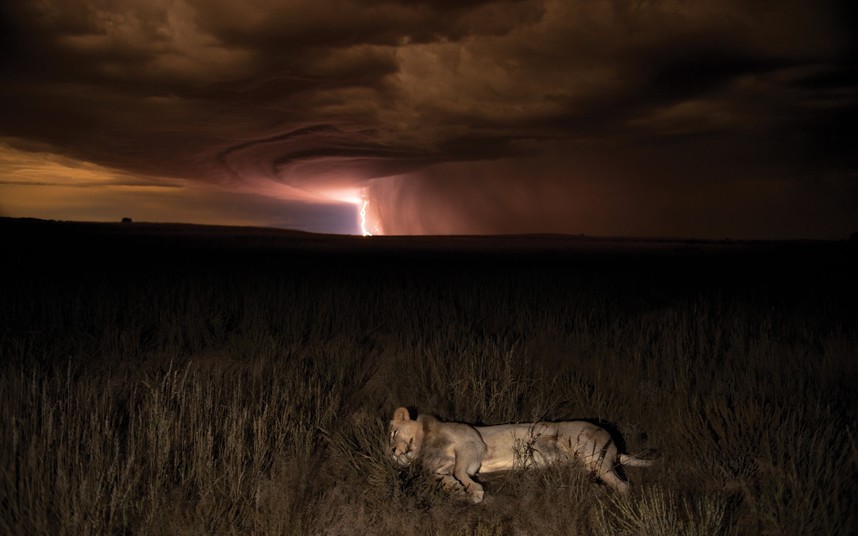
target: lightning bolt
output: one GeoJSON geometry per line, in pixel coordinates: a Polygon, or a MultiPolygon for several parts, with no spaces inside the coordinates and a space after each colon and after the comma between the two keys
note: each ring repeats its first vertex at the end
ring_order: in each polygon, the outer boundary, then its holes
{"type": "Polygon", "coordinates": [[[369,202],[367,198],[363,195],[361,199],[361,206],[359,211],[360,221],[360,225],[362,236],[372,236],[372,234],[367,228],[367,207],[369,202]]]}

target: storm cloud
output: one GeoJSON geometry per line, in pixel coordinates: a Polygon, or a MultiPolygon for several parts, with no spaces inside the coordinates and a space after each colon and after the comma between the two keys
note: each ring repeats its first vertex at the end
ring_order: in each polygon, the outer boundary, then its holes
{"type": "Polygon", "coordinates": [[[366,198],[375,230],[389,234],[508,233],[569,233],[724,237],[843,238],[858,224],[858,164],[855,150],[858,91],[854,8],[850,2],[764,1],[423,1],[44,0],[6,3],[2,9],[0,154],[0,215],[72,215],[111,219],[110,198],[125,212],[174,221],[287,225],[308,230],[355,232],[356,206],[366,198]],[[86,207],[96,190],[103,200],[86,207]]]}

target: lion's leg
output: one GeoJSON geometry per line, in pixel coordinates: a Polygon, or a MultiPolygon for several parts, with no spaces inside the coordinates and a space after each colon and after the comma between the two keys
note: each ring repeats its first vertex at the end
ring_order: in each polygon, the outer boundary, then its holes
{"type": "Polygon", "coordinates": [[[484,490],[482,485],[472,479],[470,474],[465,470],[457,467],[455,474],[456,480],[461,483],[472,502],[476,504],[482,502],[484,495],[484,490]]]}
{"type": "Polygon", "coordinates": [[[579,454],[586,467],[599,479],[619,493],[628,493],[630,485],[618,476],[614,469],[619,461],[619,453],[616,445],[609,433],[601,428],[595,427],[583,431],[578,438],[582,445],[579,454]]]}
{"type": "Polygon", "coordinates": [[[450,473],[435,473],[434,476],[435,479],[440,485],[443,489],[449,492],[457,492],[462,490],[463,488],[462,484],[450,473]]]}
{"type": "Polygon", "coordinates": [[[465,472],[457,472],[456,474],[444,473],[435,473],[434,477],[443,489],[451,493],[459,493],[464,492],[472,502],[476,504],[482,502],[484,495],[483,487],[479,483],[475,481],[465,472]]]}
{"type": "Polygon", "coordinates": [[[619,493],[624,494],[628,492],[630,487],[628,483],[623,480],[614,472],[613,468],[609,467],[596,475],[606,484],[619,493]]]}
{"type": "Polygon", "coordinates": [[[616,454],[609,448],[600,452],[599,451],[583,456],[582,460],[586,469],[593,475],[618,492],[625,493],[629,490],[629,484],[619,477],[615,471],[616,454]]]}
{"type": "Polygon", "coordinates": [[[476,472],[476,470],[469,472],[473,465],[470,461],[467,456],[456,456],[456,459],[442,465],[435,470],[432,475],[435,481],[446,491],[455,494],[464,492],[473,503],[478,503],[482,501],[484,493],[482,486],[471,478],[476,472]]]}
{"type": "Polygon", "coordinates": [[[461,483],[472,502],[476,504],[482,502],[484,495],[484,490],[482,485],[472,479],[472,478],[479,470],[481,463],[481,452],[477,446],[469,445],[465,445],[456,450],[456,459],[454,469],[454,477],[461,483]]]}

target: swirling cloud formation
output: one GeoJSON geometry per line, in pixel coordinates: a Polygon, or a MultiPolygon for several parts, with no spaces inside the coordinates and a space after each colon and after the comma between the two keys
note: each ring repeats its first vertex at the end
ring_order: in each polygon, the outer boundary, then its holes
{"type": "Polygon", "coordinates": [[[569,233],[727,237],[841,237],[855,230],[858,193],[855,150],[858,72],[853,3],[844,1],[762,0],[600,2],[556,0],[485,1],[343,0],[37,0],[3,5],[0,56],[0,214],[102,220],[130,214],[142,219],[274,225],[328,232],[357,232],[356,207],[366,198],[374,230],[390,234],[508,233],[569,233]]]}

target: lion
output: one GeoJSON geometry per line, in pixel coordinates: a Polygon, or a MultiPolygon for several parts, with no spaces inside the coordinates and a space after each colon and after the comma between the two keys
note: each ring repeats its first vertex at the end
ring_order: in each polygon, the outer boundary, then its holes
{"type": "Polygon", "coordinates": [[[652,461],[621,453],[610,433],[600,426],[587,421],[540,422],[486,426],[475,426],[458,422],[443,422],[430,415],[421,415],[413,421],[407,408],[397,408],[390,423],[389,443],[393,460],[402,468],[417,462],[445,489],[454,492],[462,492],[475,504],[482,502],[484,495],[484,487],[473,478],[479,473],[487,474],[519,468],[539,467],[580,462],[589,473],[620,493],[627,493],[630,485],[614,471],[619,466],[644,467],[652,465],[652,461]]]}

